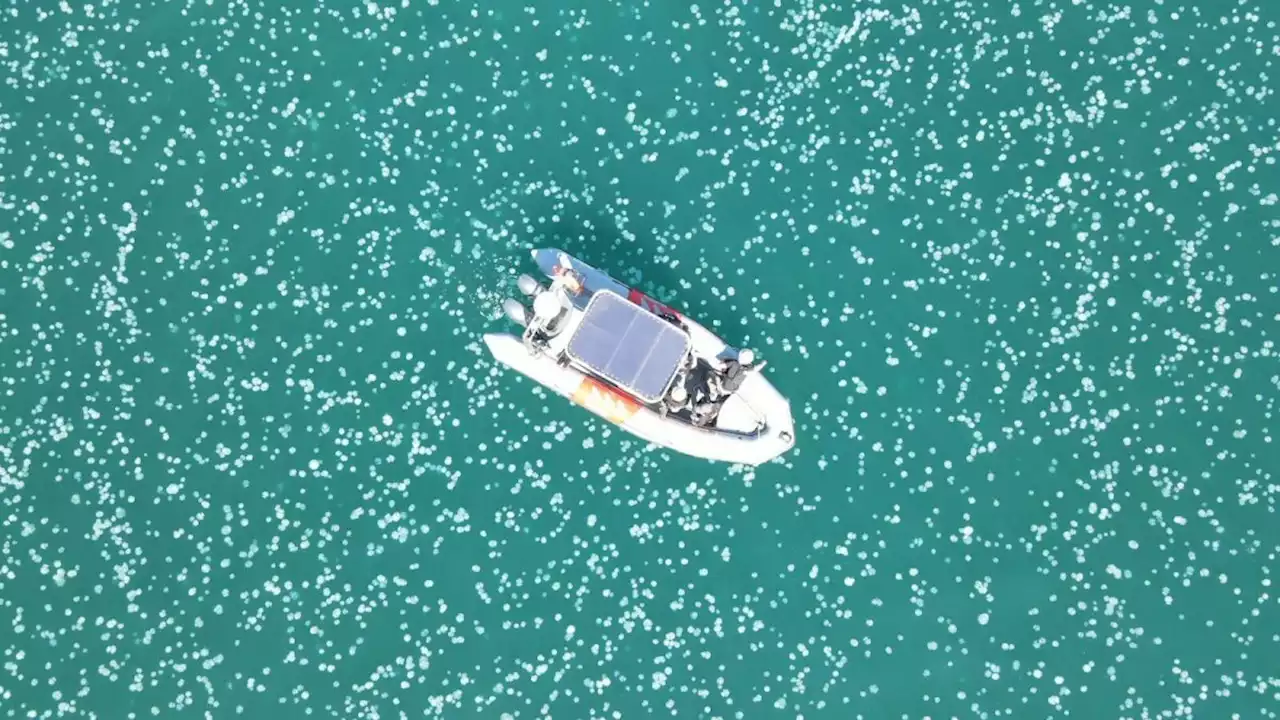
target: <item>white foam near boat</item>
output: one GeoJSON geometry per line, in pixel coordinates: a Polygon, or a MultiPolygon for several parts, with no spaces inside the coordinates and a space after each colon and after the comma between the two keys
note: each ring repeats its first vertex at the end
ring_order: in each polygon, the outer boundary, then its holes
{"type": "Polygon", "coordinates": [[[789,403],[763,375],[763,364],[753,364],[747,352],[736,349],[693,320],[560,250],[535,248],[531,253],[540,270],[552,281],[549,288],[526,275],[517,283],[534,307],[509,298],[503,306],[509,318],[526,327],[522,335],[492,332],[483,339],[495,359],[648,442],[691,456],[756,466],[778,457],[794,446],[794,424],[789,403]]]}

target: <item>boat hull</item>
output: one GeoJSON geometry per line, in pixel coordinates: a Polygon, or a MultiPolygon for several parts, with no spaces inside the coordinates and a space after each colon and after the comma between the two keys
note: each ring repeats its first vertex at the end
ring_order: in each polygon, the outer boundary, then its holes
{"type": "MultiPolygon", "coordinates": [[[[724,427],[698,427],[671,415],[661,414],[618,389],[569,365],[560,365],[551,355],[530,353],[519,336],[506,333],[485,334],[485,344],[498,362],[528,377],[643,440],[683,454],[715,461],[760,465],[790,450],[794,445],[794,425],[789,403],[760,372],[749,373],[735,395],[734,413],[752,413],[753,422],[744,422],[741,415],[724,427]],[[745,426],[755,426],[758,417],[761,426],[750,433],[740,430],[745,426]]],[[[553,249],[533,249],[532,256],[546,276],[555,277],[566,262],[584,279],[584,291],[572,301],[581,310],[594,292],[611,291],[656,313],[676,317],[688,328],[694,351],[702,357],[728,357],[731,349],[718,336],[667,306],[567,254],[553,249]]]]}

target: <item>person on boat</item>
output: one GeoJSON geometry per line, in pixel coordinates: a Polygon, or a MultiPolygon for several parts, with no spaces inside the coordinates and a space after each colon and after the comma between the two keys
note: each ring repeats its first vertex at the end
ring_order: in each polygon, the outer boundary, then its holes
{"type": "Polygon", "coordinates": [[[673,386],[659,409],[661,414],[664,416],[669,413],[679,413],[688,409],[691,407],[690,398],[688,391],[684,385],[684,378],[680,377],[673,386]]]}
{"type": "Polygon", "coordinates": [[[704,427],[713,424],[719,412],[721,403],[714,399],[710,392],[701,388],[695,397],[692,407],[691,420],[695,426],[704,427]]]}
{"type": "Polygon", "coordinates": [[[564,288],[566,292],[575,296],[580,295],[586,287],[580,274],[570,268],[557,275],[553,285],[557,284],[564,288]]]}
{"type": "Polygon", "coordinates": [[[524,343],[531,354],[537,354],[545,348],[549,339],[558,332],[568,303],[567,298],[562,297],[563,292],[554,287],[535,296],[533,300],[533,313],[523,337],[524,343]]]}
{"type": "Polygon", "coordinates": [[[528,327],[522,336],[523,344],[530,355],[538,355],[542,353],[546,346],[546,339],[545,335],[533,327],[528,327]]]}
{"type": "Polygon", "coordinates": [[[582,274],[573,268],[572,263],[566,256],[562,255],[553,270],[554,277],[552,286],[559,284],[569,293],[575,296],[580,295],[585,289],[585,279],[582,274]]]}
{"type": "Polygon", "coordinates": [[[737,391],[745,380],[748,373],[762,368],[765,363],[756,364],[753,350],[745,349],[738,350],[735,356],[723,361],[718,373],[711,377],[716,396],[727,397],[737,391]]]}

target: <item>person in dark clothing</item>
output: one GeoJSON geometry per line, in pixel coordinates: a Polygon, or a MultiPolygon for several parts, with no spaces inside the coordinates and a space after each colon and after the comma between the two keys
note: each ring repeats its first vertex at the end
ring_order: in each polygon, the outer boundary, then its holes
{"type": "Polygon", "coordinates": [[[709,393],[701,391],[694,399],[691,416],[692,423],[697,426],[703,427],[711,425],[714,423],[720,407],[720,403],[713,399],[709,393]]]}
{"type": "Polygon", "coordinates": [[[738,390],[741,386],[746,376],[746,369],[741,363],[736,360],[728,360],[726,364],[724,371],[718,379],[720,393],[725,396],[730,395],[738,390]]]}
{"type": "Polygon", "coordinates": [[[721,395],[727,396],[737,391],[745,380],[748,372],[753,369],[754,353],[748,349],[743,349],[737,353],[737,357],[726,360],[722,371],[717,379],[721,395]]]}

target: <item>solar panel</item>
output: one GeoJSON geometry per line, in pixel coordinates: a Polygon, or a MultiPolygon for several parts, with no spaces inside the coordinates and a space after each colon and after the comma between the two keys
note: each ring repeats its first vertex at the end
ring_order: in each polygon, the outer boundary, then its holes
{"type": "Polygon", "coordinates": [[[689,337],[682,329],[611,292],[601,291],[594,294],[587,307],[584,318],[567,345],[569,355],[595,373],[646,402],[655,402],[662,397],[689,349],[689,337]]]}

